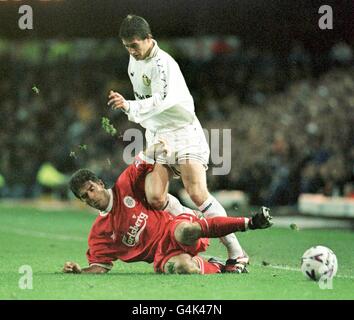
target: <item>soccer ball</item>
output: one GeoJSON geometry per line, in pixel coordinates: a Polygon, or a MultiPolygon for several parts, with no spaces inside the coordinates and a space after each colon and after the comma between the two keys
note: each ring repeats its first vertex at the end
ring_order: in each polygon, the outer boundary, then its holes
{"type": "Polygon", "coordinates": [[[322,277],[329,279],[333,278],[337,272],[338,265],[336,256],[332,250],[324,246],[314,246],[307,250],[306,250],[301,259],[301,270],[305,277],[314,281],[319,281],[322,277]]]}

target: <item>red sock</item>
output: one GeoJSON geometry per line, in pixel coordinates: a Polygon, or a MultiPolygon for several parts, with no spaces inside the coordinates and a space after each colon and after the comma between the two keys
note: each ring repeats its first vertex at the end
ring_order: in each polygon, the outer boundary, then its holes
{"type": "Polygon", "coordinates": [[[200,273],[203,274],[210,274],[221,273],[221,268],[220,266],[209,262],[205,260],[198,256],[194,256],[193,259],[196,260],[199,266],[201,271],[200,273]]]}
{"type": "Polygon", "coordinates": [[[202,218],[197,221],[201,225],[202,233],[201,238],[213,238],[222,237],[234,232],[239,231],[245,231],[245,217],[215,217],[213,218],[202,218]]]}

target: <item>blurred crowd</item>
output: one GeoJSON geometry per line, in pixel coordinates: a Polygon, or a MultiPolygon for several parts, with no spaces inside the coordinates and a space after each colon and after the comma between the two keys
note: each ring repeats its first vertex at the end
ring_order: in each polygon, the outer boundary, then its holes
{"type": "MultiPolygon", "coordinates": [[[[282,205],[295,204],[300,193],[320,193],[330,196],[354,196],[354,71],[353,48],[344,43],[338,43],[319,57],[307,52],[301,43],[295,43],[286,55],[244,46],[236,37],[210,38],[202,39],[176,39],[172,41],[160,41],[160,46],[172,54],[179,63],[195,101],[197,115],[205,129],[232,128],[231,154],[232,168],[227,176],[217,176],[208,171],[208,183],[211,190],[236,189],[245,191],[253,204],[282,205]]],[[[122,112],[110,110],[106,105],[108,92],[112,89],[119,91],[128,99],[134,99],[127,73],[128,56],[117,39],[97,40],[9,42],[0,41],[0,111],[0,196],[5,197],[35,197],[46,191],[46,186],[38,180],[38,173],[44,163],[50,163],[55,170],[68,177],[78,168],[88,167],[99,173],[108,184],[112,184],[115,178],[126,166],[122,158],[123,149],[131,142],[122,140],[127,128],[142,128],[130,122],[122,112]],[[102,128],[102,117],[107,117],[118,131],[114,137],[102,128]]]]}

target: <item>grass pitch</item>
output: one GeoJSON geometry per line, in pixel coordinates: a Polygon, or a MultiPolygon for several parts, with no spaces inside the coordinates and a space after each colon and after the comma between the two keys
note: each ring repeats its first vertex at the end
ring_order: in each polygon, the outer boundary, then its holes
{"type": "MultiPolygon", "coordinates": [[[[239,240],[251,258],[248,274],[186,275],[159,275],[154,273],[152,265],[145,263],[128,263],[117,262],[110,273],[102,275],[84,275],[62,274],[61,270],[65,261],[76,261],[82,266],[86,266],[87,235],[96,216],[91,213],[78,210],[58,210],[38,209],[20,205],[0,204],[0,241],[1,245],[0,256],[0,299],[108,299],[141,300],[185,300],[205,299],[209,300],[264,299],[354,299],[354,233],[350,231],[316,230],[300,230],[282,229],[275,226],[267,230],[250,231],[237,234],[239,240]],[[319,244],[330,247],[337,255],[339,266],[337,276],[333,279],[333,289],[321,289],[317,283],[307,280],[300,271],[300,259],[304,251],[310,247],[319,244]],[[20,289],[19,284],[24,274],[19,272],[22,265],[29,265],[33,271],[32,289],[20,289]]],[[[226,257],[225,248],[215,239],[204,256],[226,257]]]]}

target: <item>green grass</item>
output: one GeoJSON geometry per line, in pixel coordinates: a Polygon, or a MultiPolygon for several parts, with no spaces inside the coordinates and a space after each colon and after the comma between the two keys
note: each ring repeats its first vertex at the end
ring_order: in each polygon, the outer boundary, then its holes
{"type": "MultiPolygon", "coordinates": [[[[76,275],[60,273],[65,260],[77,261],[81,266],[86,266],[87,235],[96,215],[76,210],[43,210],[22,206],[0,204],[0,299],[141,299],[145,300],[156,299],[164,300],[175,299],[214,299],[218,300],[251,299],[354,299],[354,233],[349,231],[315,230],[304,230],[296,231],[289,229],[272,228],[268,230],[252,231],[237,234],[241,243],[252,259],[248,274],[188,275],[162,275],[154,274],[152,265],[144,263],[135,263],[129,264],[117,262],[110,273],[102,275],[76,275]],[[339,263],[338,273],[333,282],[333,289],[320,289],[318,284],[307,280],[298,269],[301,255],[307,249],[316,243],[330,247],[336,253],[339,263]],[[18,273],[21,265],[30,265],[33,271],[33,289],[20,289],[18,283],[23,274],[18,273]],[[269,262],[269,266],[262,266],[263,261],[269,262]]],[[[212,256],[225,257],[225,248],[215,239],[205,255],[212,256]]]]}

